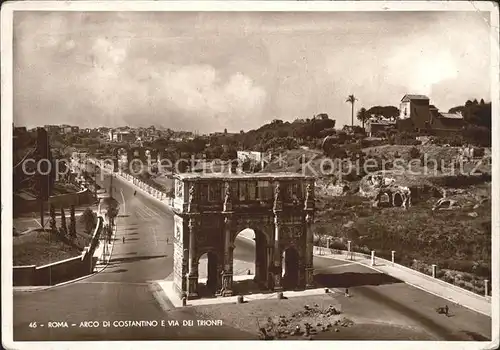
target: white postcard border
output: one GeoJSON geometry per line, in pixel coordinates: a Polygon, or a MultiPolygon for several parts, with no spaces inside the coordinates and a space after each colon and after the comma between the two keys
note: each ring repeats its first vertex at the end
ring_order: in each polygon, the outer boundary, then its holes
{"type": "MultiPolygon", "coordinates": [[[[499,279],[500,187],[498,181],[500,177],[500,137],[493,137],[499,134],[499,99],[500,95],[499,82],[499,38],[498,34],[499,18],[498,5],[492,2],[450,1],[336,1],[330,2],[306,1],[131,1],[22,1],[4,3],[1,12],[1,46],[2,56],[1,63],[2,119],[1,130],[2,210],[1,214],[2,230],[2,344],[9,349],[85,349],[91,346],[96,349],[107,349],[111,346],[116,346],[122,349],[155,348],[161,349],[165,346],[192,346],[192,341],[146,341],[38,342],[13,342],[12,235],[12,148],[13,88],[12,55],[13,15],[14,11],[201,11],[444,11],[489,11],[491,24],[491,95],[493,120],[492,169],[492,263],[492,342],[376,341],[351,341],[293,342],[286,344],[297,349],[313,346],[317,348],[353,349],[357,348],[384,349],[390,347],[405,349],[419,349],[433,347],[444,349],[482,349],[498,347],[499,313],[499,279]]],[[[237,344],[231,341],[195,341],[196,346],[203,346],[206,350],[237,347],[250,349],[255,346],[264,347],[281,346],[275,342],[265,342],[241,341],[237,344]]]]}

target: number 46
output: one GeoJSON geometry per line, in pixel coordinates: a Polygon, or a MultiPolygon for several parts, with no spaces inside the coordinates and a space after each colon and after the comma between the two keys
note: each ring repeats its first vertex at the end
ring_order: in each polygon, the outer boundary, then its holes
{"type": "Polygon", "coordinates": [[[37,328],[37,323],[35,322],[30,322],[29,327],[32,328],[37,328]]]}

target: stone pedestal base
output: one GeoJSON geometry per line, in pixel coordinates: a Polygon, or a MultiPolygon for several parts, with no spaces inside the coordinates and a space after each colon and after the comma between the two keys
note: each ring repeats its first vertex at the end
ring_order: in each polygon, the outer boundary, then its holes
{"type": "Polygon", "coordinates": [[[311,267],[305,269],[306,285],[306,289],[311,289],[315,287],[314,283],[313,272],[314,269],[311,267]]]}
{"type": "Polygon", "coordinates": [[[190,300],[198,298],[199,296],[197,292],[198,282],[198,276],[188,275],[187,280],[188,280],[187,287],[187,299],[190,300]]]}
{"type": "Polygon", "coordinates": [[[233,277],[232,273],[224,273],[222,277],[222,285],[223,287],[220,294],[224,297],[231,296],[233,295],[232,287],[233,277]]]}
{"type": "Polygon", "coordinates": [[[233,291],[229,289],[224,289],[226,290],[222,290],[220,295],[223,297],[228,297],[233,296],[233,291]]]}
{"type": "Polygon", "coordinates": [[[273,290],[276,292],[280,292],[283,291],[282,283],[281,268],[279,265],[277,268],[276,266],[276,270],[280,271],[279,273],[275,273],[274,276],[273,290]]]}

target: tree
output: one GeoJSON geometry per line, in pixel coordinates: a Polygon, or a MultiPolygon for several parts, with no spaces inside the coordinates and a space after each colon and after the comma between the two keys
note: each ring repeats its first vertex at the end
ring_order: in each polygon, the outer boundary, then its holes
{"type": "Polygon", "coordinates": [[[55,171],[52,165],[52,157],[49,140],[47,132],[44,128],[37,128],[37,135],[36,148],[34,152],[35,161],[39,164],[39,168],[35,176],[35,191],[40,204],[40,209],[41,225],[44,226],[44,202],[46,202],[51,195],[55,179],[55,171]]]}
{"type": "Polygon", "coordinates": [[[60,229],[63,235],[66,236],[68,232],[66,221],[65,212],[64,213],[64,208],[61,208],[61,225],[60,229]]]}
{"type": "Polygon", "coordinates": [[[52,233],[57,233],[56,218],[55,208],[52,204],[50,207],[50,228],[52,233]]]}
{"type": "Polygon", "coordinates": [[[92,211],[91,209],[87,208],[83,213],[81,219],[79,219],[83,222],[85,233],[90,234],[95,225],[97,220],[96,216],[92,211]]]}
{"type": "Polygon", "coordinates": [[[357,100],[358,100],[353,94],[349,95],[345,102],[351,103],[351,126],[354,126],[354,105],[357,100]]]}
{"type": "Polygon", "coordinates": [[[397,107],[391,106],[374,106],[369,109],[368,110],[368,114],[377,116],[381,116],[389,119],[393,119],[398,117],[400,113],[399,109],[397,107]]]}
{"type": "Polygon", "coordinates": [[[75,237],[76,237],[76,227],[75,210],[75,206],[73,205],[71,205],[70,210],[70,221],[69,232],[70,236],[75,237]]]}
{"type": "Polygon", "coordinates": [[[365,129],[365,122],[369,120],[371,116],[369,115],[367,110],[364,107],[360,109],[357,114],[357,119],[362,122],[362,128],[365,129]]]}

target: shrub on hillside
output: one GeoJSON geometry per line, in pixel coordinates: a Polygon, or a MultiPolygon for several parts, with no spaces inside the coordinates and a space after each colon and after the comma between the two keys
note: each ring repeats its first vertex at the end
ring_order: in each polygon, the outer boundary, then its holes
{"type": "Polygon", "coordinates": [[[463,138],[466,142],[477,146],[486,147],[490,147],[491,145],[492,133],[491,129],[485,128],[487,127],[469,125],[468,127],[463,130],[463,138]]]}
{"type": "Polygon", "coordinates": [[[409,152],[410,159],[419,159],[420,157],[420,152],[416,147],[412,147],[409,152]]]}
{"type": "Polygon", "coordinates": [[[80,220],[83,224],[85,233],[90,234],[92,231],[97,222],[97,217],[95,213],[89,208],[87,208],[83,213],[80,220]]]}
{"type": "Polygon", "coordinates": [[[332,147],[328,152],[326,155],[330,158],[334,160],[335,159],[343,159],[347,157],[347,153],[345,148],[341,146],[337,146],[339,147],[332,147]]]}
{"type": "Polygon", "coordinates": [[[363,148],[380,146],[383,145],[388,144],[388,140],[380,139],[368,139],[364,138],[366,139],[362,139],[360,144],[363,148]]]}
{"type": "Polygon", "coordinates": [[[416,140],[416,136],[414,134],[406,132],[399,132],[394,135],[393,142],[393,144],[402,145],[420,145],[421,143],[420,141],[416,140]]]}

